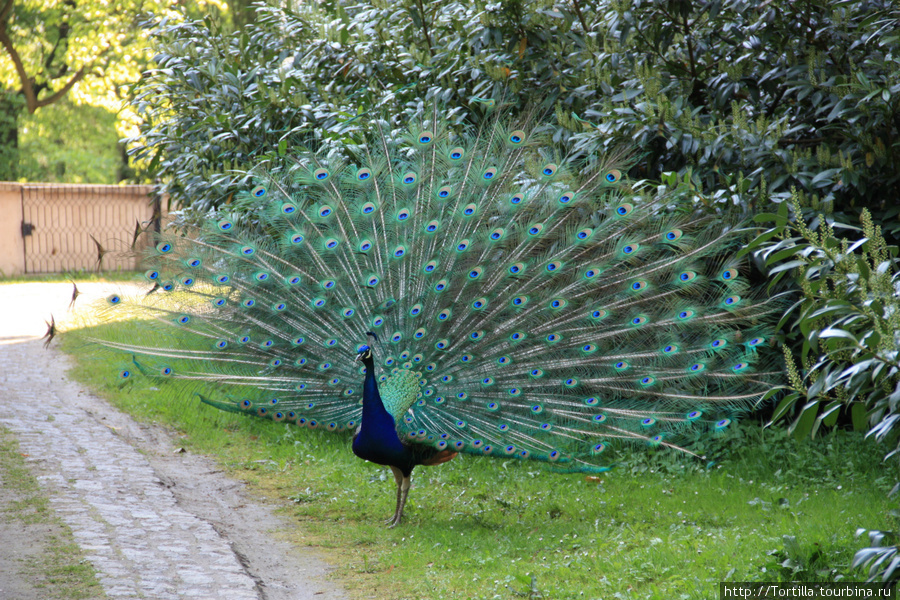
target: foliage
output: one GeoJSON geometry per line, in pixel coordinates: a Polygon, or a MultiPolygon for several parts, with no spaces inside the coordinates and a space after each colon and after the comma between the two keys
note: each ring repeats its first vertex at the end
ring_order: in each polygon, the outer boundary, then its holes
{"type": "Polygon", "coordinates": [[[772,286],[794,269],[802,295],[781,321],[789,324],[790,337],[800,349],[799,366],[790,345],[784,345],[791,391],[782,399],[773,416],[774,421],[788,414],[797,406],[801,407],[791,427],[799,437],[815,433],[821,425],[835,425],[842,411],[848,413],[856,429],[867,429],[878,440],[897,439],[895,426],[900,418],[900,366],[898,359],[900,344],[900,272],[896,247],[887,245],[880,227],[875,225],[866,209],[861,213],[862,231],[820,214],[809,225],[802,214],[799,195],[791,203],[794,213],[792,222],[788,220],[786,203],[778,213],[757,215],[756,221],[775,223],[748,246],[748,250],[756,252],[771,268],[772,286]],[[837,228],[859,232],[863,236],[852,242],[835,234],[837,228]]]}
{"type": "MultiPolygon", "coordinates": [[[[505,96],[514,111],[530,105],[558,109],[555,139],[573,152],[591,154],[626,141],[640,149],[642,161],[631,175],[656,178],[666,170],[689,176],[699,190],[726,190],[716,200],[743,203],[788,199],[792,186],[834,201],[839,213],[856,214],[866,206],[877,221],[890,224],[898,209],[884,202],[900,193],[895,163],[900,145],[900,38],[893,27],[900,9],[888,0],[861,3],[848,0],[755,3],[743,0],[665,2],[452,2],[426,3],[416,0],[363,4],[348,1],[300,4],[295,12],[273,8],[259,9],[256,22],[241,33],[223,37],[210,23],[158,24],[152,33],[158,67],[142,80],[137,107],[146,120],[135,153],[150,161],[174,199],[203,212],[226,201],[243,181],[238,173],[265,159],[280,164],[288,144],[318,145],[327,140],[346,141],[357,114],[385,110],[399,124],[428,100],[443,100],[463,120],[470,97],[505,96]]],[[[892,223],[886,234],[900,233],[892,223]]]]}
{"type": "MultiPolygon", "coordinates": [[[[4,103],[0,125],[0,147],[10,160],[0,160],[0,180],[50,175],[51,180],[68,181],[72,178],[86,180],[95,177],[96,169],[82,169],[83,162],[68,155],[65,170],[70,176],[59,179],[52,176],[61,156],[53,151],[37,159],[32,152],[22,158],[27,162],[17,174],[16,150],[20,136],[16,135],[18,127],[31,127],[31,136],[24,136],[37,144],[54,144],[53,133],[45,141],[34,138],[34,131],[52,131],[55,119],[54,115],[40,115],[41,109],[65,100],[78,105],[88,104],[120,115],[114,126],[99,131],[99,137],[123,135],[136,125],[133,113],[123,103],[128,94],[126,87],[138,79],[148,62],[143,50],[147,39],[137,23],[151,14],[164,18],[182,18],[175,5],[185,4],[187,10],[197,12],[198,8],[221,3],[216,0],[201,0],[185,3],[168,0],[121,0],[115,3],[114,10],[106,3],[59,0],[0,0],[0,94],[12,101],[4,103]],[[35,161],[54,165],[35,172],[35,161]]],[[[79,147],[91,149],[86,153],[102,152],[107,142],[91,134],[79,141],[79,147]]],[[[103,180],[117,180],[116,166],[111,166],[102,175],[103,180]]]]}
{"type": "MultiPolygon", "coordinates": [[[[896,532],[873,530],[867,530],[860,528],[857,532],[857,538],[865,534],[869,539],[870,546],[860,549],[855,555],[851,564],[851,568],[861,568],[867,571],[868,581],[879,581],[896,583],[900,578],[900,556],[898,552],[900,548],[895,544],[898,537],[896,532]]],[[[891,516],[897,517],[897,511],[893,510],[891,516]]]]}
{"type": "Polygon", "coordinates": [[[19,167],[18,176],[26,181],[113,184],[125,179],[128,174],[123,169],[123,163],[115,127],[116,115],[103,108],[86,105],[76,105],[66,99],[44,108],[36,115],[22,115],[19,124],[19,167]]]}
{"type": "Polygon", "coordinates": [[[17,116],[21,110],[23,100],[17,95],[0,89],[0,181],[15,179],[15,166],[19,158],[18,147],[17,116]]]}
{"type": "Polygon", "coordinates": [[[751,193],[762,199],[787,200],[792,187],[833,201],[838,212],[856,213],[866,205],[880,223],[889,223],[898,212],[883,200],[897,196],[898,177],[894,166],[898,149],[900,72],[897,68],[899,38],[895,31],[898,7],[891,2],[813,1],[756,3],[741,1],[702,2],[628,3],[604,15],[609,27],[605,40],[610,64],[618,64],[617,77],[595,79],[608,97],[586,109],[585,115],[601,122],[600,132],[630,134],[646,153],[650,176],[664,169],[690,169],[699,187],[706,189],[723,187],[743,178],[752,181],[751,193]]]}

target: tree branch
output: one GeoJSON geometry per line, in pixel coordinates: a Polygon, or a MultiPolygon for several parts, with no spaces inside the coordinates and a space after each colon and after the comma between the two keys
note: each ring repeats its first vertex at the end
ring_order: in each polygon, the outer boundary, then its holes
{"type": "Polygon", "coordinates": [[[0,43],[8,53],[13,63],[18,76],[22,85],[22,91],[26,99],[26,102],[30,112],[34,112],[33,106],[36,102],[35,92],[21,59],[12,42],[9,37],[7,28],[8,20],[12,14],[13,0],[7,0],[7,2],[0,11],[0,43]]]}
{"type": "Polygon", "coordinates": [[[14,0],[6,0],[0,9],[0,27],[4,32],[6,29],[6,25],[10,16],[12,12],[13,4],[14,0]]]}
{"type": "MultiPolygon", "coordinates": [[[[79,81],[85,76],[85,69],[83,66],[61,89],[51,95],[40,100],[36,99],[35,104],[35,109],[41,107],[54,103],[62,97],[79,81]]],[[[33,113],[34,109],[29,111],[33,113]]]]}
{"type": "Polygon", "coordinates": [[[421,28],[427,44],[429,56],[433,57],[433,48],[434,46],[429,31],[428,24],[426,19],[425,8],[422,0],[414,0],[418,9],[421,20],[421,28]]]}
{"type": "Polygon", "coordinates": [[[580,6],[578,0],[573,0],[573,5],[577,16],[583,28],[585,34],[589,33],[589,28],[586,22],[580,6]]]}
{"type": "MultiPolygon", "coordinates": [[[[55,103],[68,93],[76,83],[83,79],[86,74],[86,69],[107,52],[109,48],[104,49],[91,64],[82,67],[64,84],[62,88],[47,97],[40,99],[38,97],[41,88],[46,86],[38,87],[35,82],[28,74],[19,54],[15,48],[9,35],[7,26],[12,12],[14,0],[4,0],[4,4],[0,5],[0,43],[9,55],[13,63],[21,84],[21,89],[26,101],[27,110],[32,114],[39,108],[55,103]]],[[[56,79],[66,71],[68,65],[64,65],[56,79]]],[[[67,37],[68,30],[64,33],[67,37]]]]}

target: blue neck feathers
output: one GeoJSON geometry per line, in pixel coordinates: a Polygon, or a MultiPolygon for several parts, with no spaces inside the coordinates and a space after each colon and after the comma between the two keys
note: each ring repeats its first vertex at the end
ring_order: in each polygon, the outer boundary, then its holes
{"type": "Polygon", "coordinates": [[[413,460],[410,451],[400,440],[396,432],[395,420],[386,410],[379,394],[375,372],[374,363],[371,356],[362,360],[366,367],[366,372],[363,389],[363,405],[362,418],[359,432],[353,441],[353,452],[359,457],[380,464],[404,468],[413,460]]]}

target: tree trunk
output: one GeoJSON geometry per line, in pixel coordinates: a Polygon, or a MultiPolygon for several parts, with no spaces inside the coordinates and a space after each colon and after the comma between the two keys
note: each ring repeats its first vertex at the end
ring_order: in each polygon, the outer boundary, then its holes
{"type": "Polygon", "coordinates": [[[19,155],[18,148],[18,117],[24,105],[24,99],[21,93],[8,90],[0,90],[0,181],[13,181],[17,180],[19,155]]]}

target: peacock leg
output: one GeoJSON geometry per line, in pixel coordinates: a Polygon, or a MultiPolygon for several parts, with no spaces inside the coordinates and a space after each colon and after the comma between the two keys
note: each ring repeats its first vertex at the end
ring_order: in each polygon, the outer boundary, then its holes
{"type": "Polygon", "coordinates": [[[397,520],[397,511],[400,505],[402,481],[403,477],[402,471],[396,467],[390,466],[397,485],[397,498],[395,507],[395,511],[392,516],[386,519],[384,523],[392,527],[395,525],[397,520]]]}
{"type": "Polygon", "coordinates": [[[397,484],[397,502],[394,515],[386,521],[389,528],[393,528],[400,523],[402,516],[403,509],[405,505],[411,482],[410,477],[405,475],[400,469],[392,466],[391,468],[397,484]]]}

